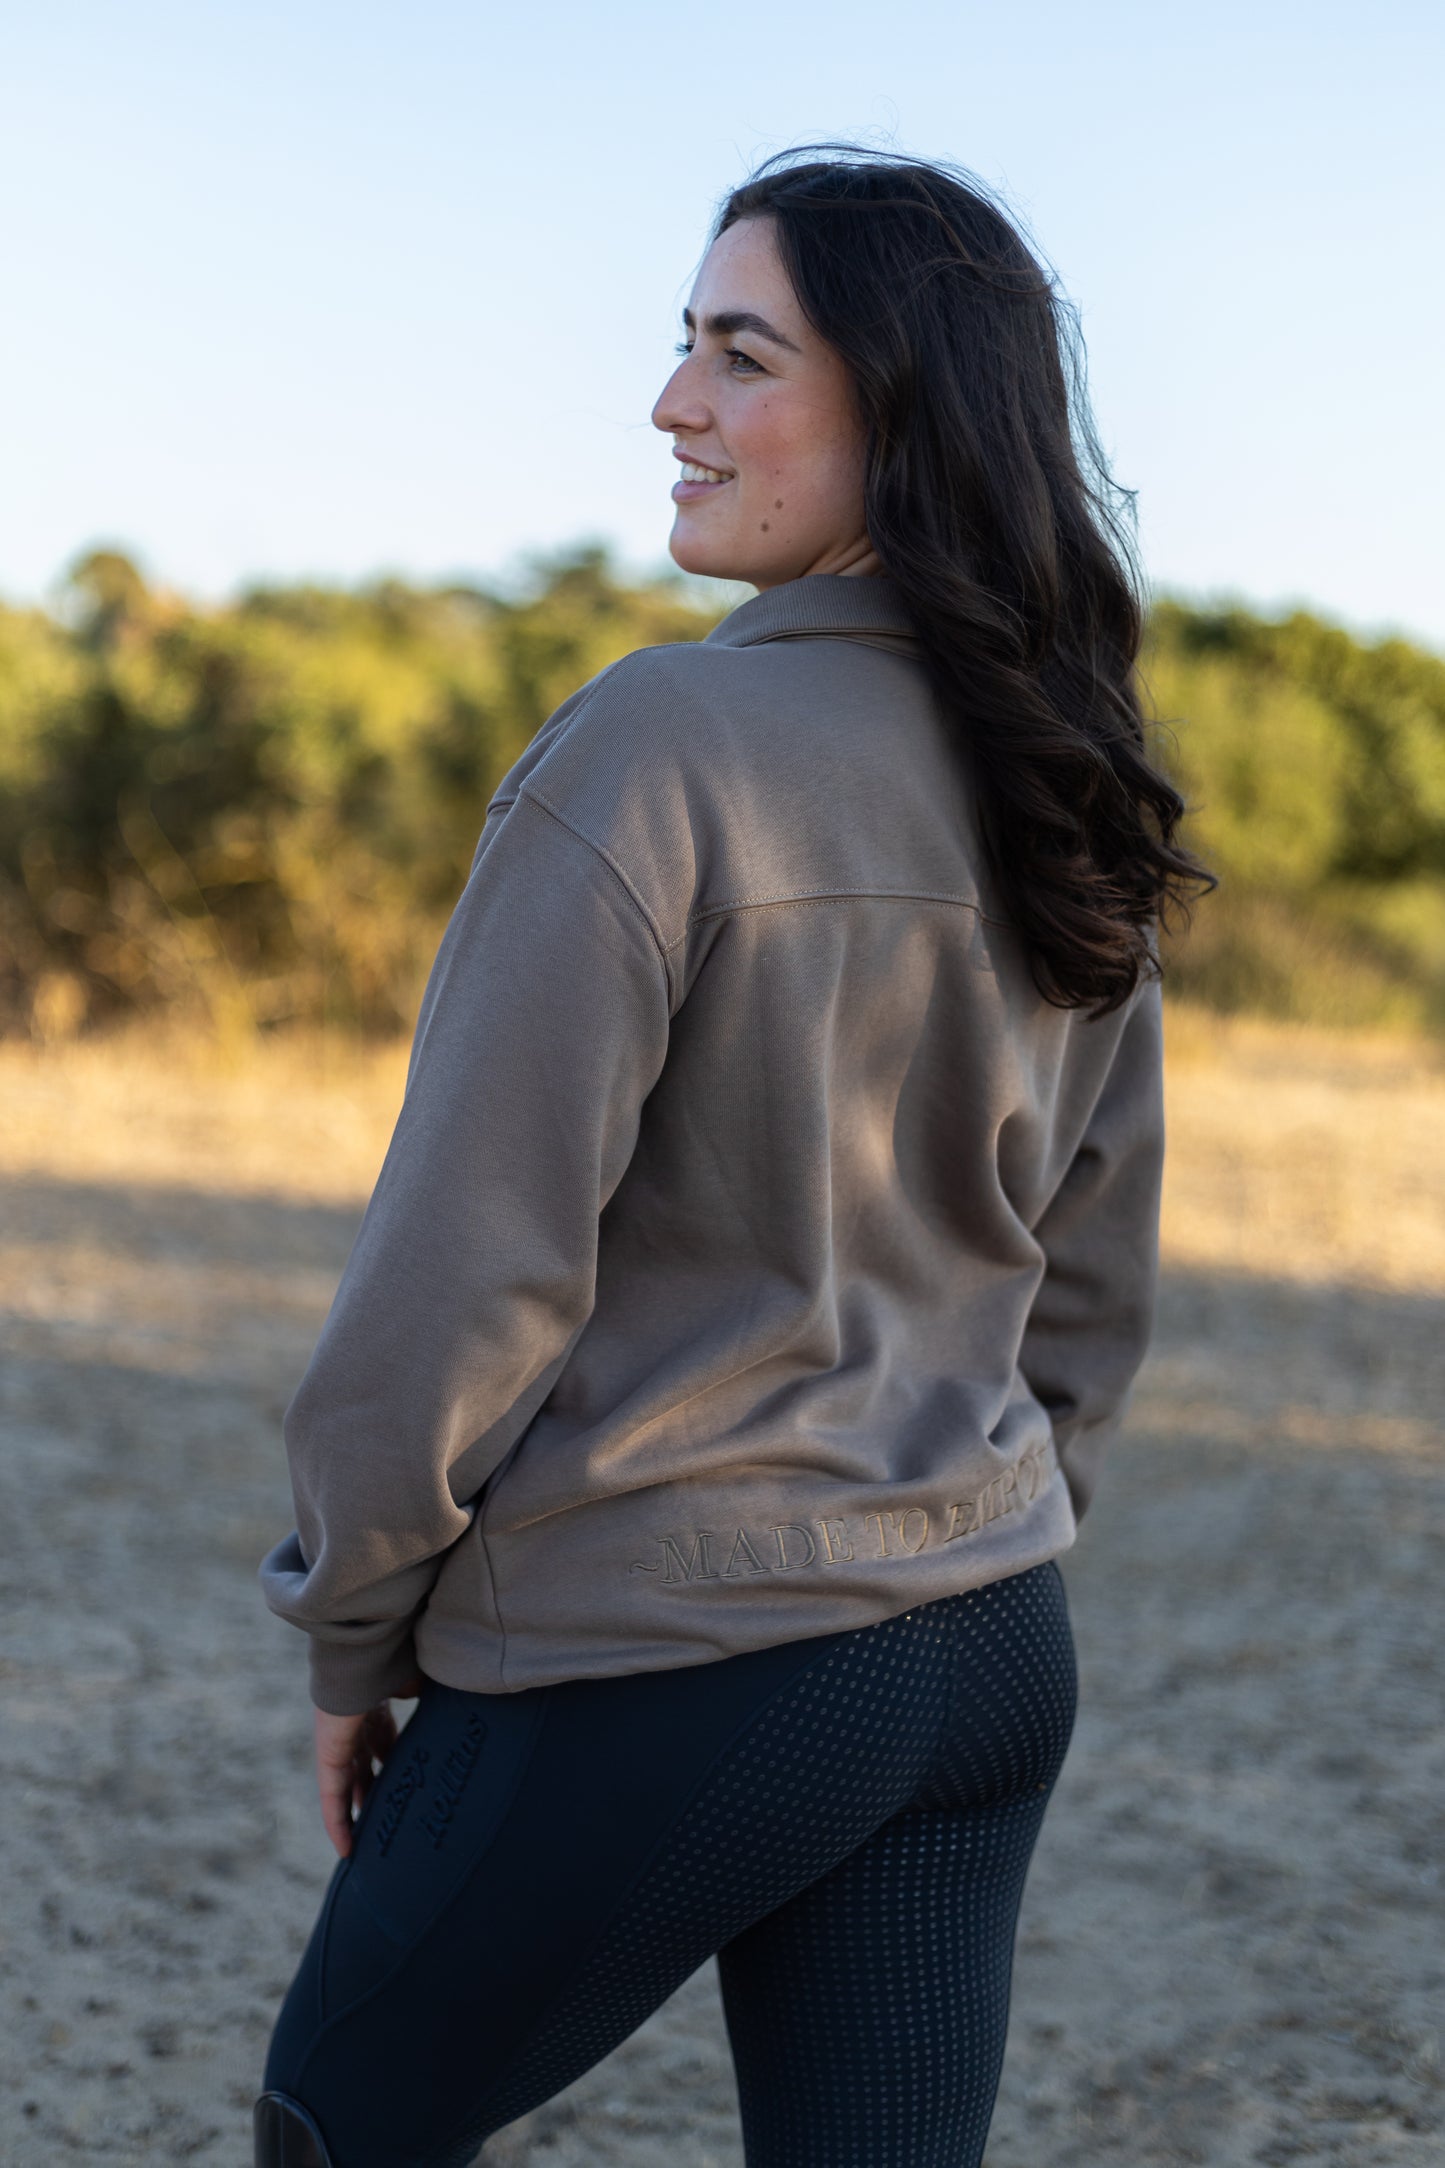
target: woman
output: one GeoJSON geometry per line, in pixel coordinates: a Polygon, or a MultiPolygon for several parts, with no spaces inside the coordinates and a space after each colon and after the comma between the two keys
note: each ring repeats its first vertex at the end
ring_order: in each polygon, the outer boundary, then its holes
{"type": "Polygon", "coordinates": [[[1011,224],[967,181],[927,165],[844,152],[771,161],[725,203],[686,311],[682,357],[652,416],[682,462],[671,551],[680,566],[758,588],[701,643],[634,652],[564,701],[498,789],[423,1002],[401,1118],[333,1309],[285,1423],[298,1526],[261,1567],[271,1606],[310,1633],[322,1811],[341,1860],[275,2031],[256,2120],[258,2163],[445,2168],[596,2063],[717,1952],[749,2168],[957,2168],[980,2161],[1002,2058],[1015,1921],[1028,1860],[1074,1719],[1073,1651],[1059,1570],[1145,1346],[1153,1301],[1161,1150],[1160,1017],[1152,928],[1198,872],[1172,839],[1181,802],[1146,760],[1132,676],[1140,619],[1067,384],[1059,302],[1011,224]],[[420,1705],[398,1741],[386,1701],[417,1692],[420,1705]]]}

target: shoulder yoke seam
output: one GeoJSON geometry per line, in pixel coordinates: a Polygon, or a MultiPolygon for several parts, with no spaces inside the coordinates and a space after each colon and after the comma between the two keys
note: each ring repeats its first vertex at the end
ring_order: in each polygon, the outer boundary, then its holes
{"type": "Polygon", "coordinates": [[[973,912],[982,923],[1006,928],[1007,922],[992,917],[974,900],[951,892],[880,889],[865,887],[839,887],[779,894],[743,897],[704,907],[690,916],[684,929],[668,947],[677,948],[695,927],[709,920],[746,911],[792,908],[857,899],[918,903],[936,903],[973,912]]]}
{"type": "Polygon", "coordinates": [[[664,940],[650,913],[624,871],[608,852],[575,826],[535,790],[525,785],[513,798],[493,800],[487,811],[498,810],[524,797],[548,813],[598,857],[616,877],[646,923],[651,938],[670,974],[670,956],[684,944],[695,928],[711,920],[747,911],[780,909],[856,899],[939,904],[973,912],[981,923],[1008,930],[1009,922],[992,916],[975,900],[948,891],[879,889],[867,887],[843,887],[738,897],[691,912],[680,932],[670,941],[664,940]]]}

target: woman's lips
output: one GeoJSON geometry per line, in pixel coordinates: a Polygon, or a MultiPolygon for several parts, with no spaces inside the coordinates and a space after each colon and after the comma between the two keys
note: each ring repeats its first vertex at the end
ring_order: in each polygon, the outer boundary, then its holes
{"type": "Polygon", "coordinates": [[[729,476],[715,481],[698,481],[679,478],[673,486],[670,493],[673,501],[680,504],[694,501],[716,493],[727,486],[734,477],[729,476]]]}

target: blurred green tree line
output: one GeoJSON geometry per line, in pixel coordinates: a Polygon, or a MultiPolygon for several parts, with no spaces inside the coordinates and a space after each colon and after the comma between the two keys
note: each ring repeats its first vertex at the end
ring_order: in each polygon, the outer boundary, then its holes
{"type": "MultiPolygon", "coordinates": [[[[553,708],[590,675],[635,646],[702,637],[720,612],[681,578],[628,585],[595,546],[546,562],[520,597],[469,586],[255,587],[224,606],[202,608],[151,588],[122,553],[95,550],[76,563],[55,611],[0,608],[0,1028],[56,1037],[124,1011],[199,1008],[227,1029],[320,1021],[382,1031],[409,1025],[439,933],[465,878],[490,790],[553,708]]],[[[1367,645],[1303,613],[1276,624],[1239,609],[1208,612],[1165,601],[1152,614],[1144,672],[1163,758],[1190,799],[1192,841],[1223,878],[1168,955],[1170,985],[1214,1005],[1327,1021],[1445,1028],[1445,661],[1397,639],[1367,645]]]]}

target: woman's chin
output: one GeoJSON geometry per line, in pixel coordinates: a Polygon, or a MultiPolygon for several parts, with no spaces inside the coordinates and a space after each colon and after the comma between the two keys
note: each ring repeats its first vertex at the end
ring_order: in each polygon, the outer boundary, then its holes
{"type": "Polygon", "coordinates": [[[750,574],[737,569],[737,556],[721,538],[710,538],[697,532],[679,514],[669,538],[669,553],[680,569],[690,574],[726,580],[749,580],[750,574]]]}

